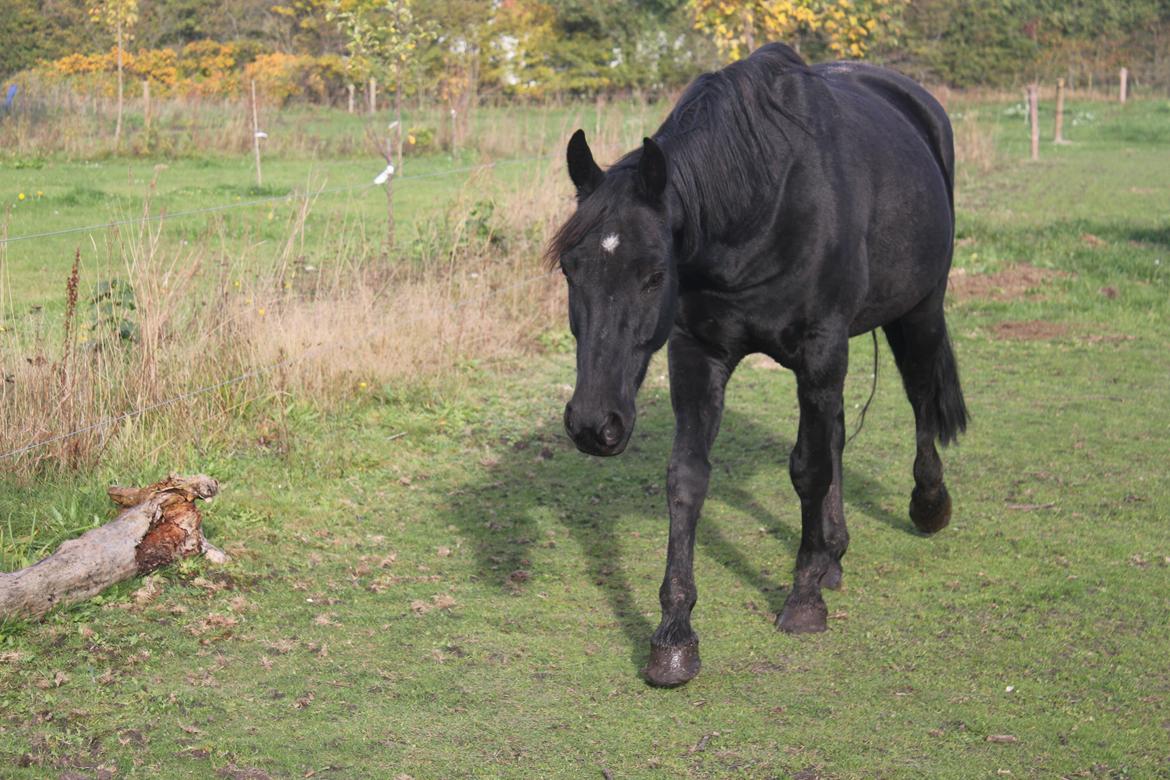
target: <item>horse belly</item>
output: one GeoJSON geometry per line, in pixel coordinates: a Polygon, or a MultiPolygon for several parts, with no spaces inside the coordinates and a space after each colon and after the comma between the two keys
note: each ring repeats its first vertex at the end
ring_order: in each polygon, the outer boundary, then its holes
{"type": "Polygon", "coordinates": [[[868,282],[864,301],[850,327],[851,335],[863,333],[898,319],[944,286],[950,266],[954,233],[953,219],[945,182],[940,171],[927,169],[916,183],[904,180],[899,184],[898,197],[885,200],[876,208],[866,242],[868,282]]]}

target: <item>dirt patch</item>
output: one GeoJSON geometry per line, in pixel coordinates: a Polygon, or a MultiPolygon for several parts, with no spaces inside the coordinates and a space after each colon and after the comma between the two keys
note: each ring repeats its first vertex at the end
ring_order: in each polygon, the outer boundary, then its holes
{"type": "Polygon", "coordinates": [[[743,362],[748,366],[755,369],[768,371],[777,370],[782,370],[783,367],[779,365],[776,361],[766,355],[757,353],[749,356],[743,362]]]}
{"type": "Polygon", "coordinates": [[[1042,298],[1046,288],[1054,280],[1073,277],[1071,273],[1050,269],[1040,268],[1027,263],[1019,263],[998,272],[982,274],[970,273],[963,269],[952,269],[948,283],[948,296],[957,301],[977,300],[996,301],[1009,301],[1025,299],[1036,300],[1042,298]]]}
{"type": "Polygon", "coordinates": [[[988,328],[993,337],[1002,340],[1029,341],[1042,341],[1060,339],[1066,339],[1089,345],[1116,345],[1134,340],[1135,336],[1101,331],[1099,326],[1084,324],[1071,324],[1040,320],[1005,321],[994,324],[988,328]]]}
{"type": "Polygon", "coordinates": [[[991,329],[993,334],[996,338],[1004,340],[1035,341],[1049,340],[1069,336],[1071,330],[1067,324],[1038,320],[1029,321],[1006,321],[995,324],[991,329]]]}

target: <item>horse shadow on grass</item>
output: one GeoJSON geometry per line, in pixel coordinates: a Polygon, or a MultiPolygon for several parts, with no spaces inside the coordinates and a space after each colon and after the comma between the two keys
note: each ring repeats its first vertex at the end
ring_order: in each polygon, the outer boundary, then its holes
{"type": "MultiPolygon", "coordinates": [[[[617,458],[595,458],[578,453],[559,425],[551,420],[501,438],[482,464],[487,469],[452,493],[446,505],[444,520],[457,526],[476,553],[476,578],[483,583],[498,582],[502,592],[522,596],[545,575],[533,559],[547,559],[545,548],[563,544],[566,534],[583,551],[589,575],[627,641],[631,664],[639,670],[647,660],[650,637],[656,625],[637,609],[633,594],[657,593],[661,575],[631,583],[621,559],[622,545],[618,525],[633,515],[656,518],[664,535],[669,523],[666,505],[665,477],[673,430],[673,417],[665,397],[655,397],[640,405],[639,426],[625,454],[617,458]]],[[[718,502],[777,541],[774,568],[759,568],[716,522],[700,519],[696,544],[760,595],[772,613],[782,610],[800,537],[799,505],[788,476],[787,463],[792,444],[729,407],[711,459],[713,470],[707,507],[718,502]],[[791,500],[793,508],[782,520],[744,486],[757,475],[768,477],[768,496],[791,500]]],[[[894,528],[914,533],[908,517],[896,517],[880,507],[894,490],[845,467],[846,502],[894,528]]],[[[665,542],[660,563],[665,566],[665,542]]]]}

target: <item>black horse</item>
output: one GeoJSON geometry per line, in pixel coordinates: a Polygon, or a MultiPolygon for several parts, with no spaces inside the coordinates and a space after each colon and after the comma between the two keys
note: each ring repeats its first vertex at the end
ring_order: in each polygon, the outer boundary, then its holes
{"type": "Polygon", "coordinates": [[[698,639],[689,619],[697,594],[693,576],[695,527],[708,487],[711,449],[721,420],[725,385],[741,358],[760,351],[796,373],[800,414],[798,437],[789,461],[791,478],[801,503],[802,533],[793,586],[776,626],[790,633],[825,631],[827,612],[820,588],[838,588],[848,539],[842,504],[843,394],[849,337],[883,327],[916,417],[917,443],[910,517],[921,531],[932,533],[947,525],[952,510],[934,440],[946,445],[965,429],[967,414],[942,309],[954,238],[952,132],[944,110],[923,88],[899,74],[860,63],[807,64],[788,46],[772,43],[718,72],[703,75],[691,85],[653,137],[603,172],[579,129],[567,144],[568,169],[577,191],[577,210],[550,241],[549,256],[568,279],[570,325],[577,342],[577,384],[563,424],[580,450],[605,457],[622,453],[634,428],[635,398],[652,354],[669,339],[669,370],[676,429],[668,476],[669,537],[666,573],[660,592],[662,620],[652,639],[646,678],[652,685],[680,685],[699,673],[698,639]]]}

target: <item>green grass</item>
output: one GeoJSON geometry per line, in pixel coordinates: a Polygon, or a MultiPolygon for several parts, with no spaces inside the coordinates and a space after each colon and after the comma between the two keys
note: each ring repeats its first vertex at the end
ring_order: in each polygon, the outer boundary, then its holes
{"type": "MultiPolygon", "coordinates": [[[[366,137],[369,129],[385,137],[386,111],[373,118],[329,109],[297,108],[271,113],[264,123],[278,151],[265,151],[262,164],[264,186],[257,186],[252,156],[188,150],[195,138],[245,130],[229,124],[239,118],[213,106],[198,110],[187,109],[158,127],[171,146],[187,153],[121,157],[112,155],[80,160],[58,152],[34,157],[0,153],[0,224],[10,238],[96,225],[97,229],[10,243],[3,263],[18,304],[58,310],[74,252],[81,249],[85,278],[96,280],[125,273],[117,252],[110,252],[110,243],[135,232],[136,227],[103,228],[106,223],[225,206],[226,210],[168,219],[162,236],[166,249],[177,254],[194,243],[234,250],[264,242],[280,244],[299,199],[247,206],[250,201],[331,189],[316,200],[306,226],[306,251],[319,266],[330,262],[339,232],[365,229],[376,242],[385,223],[386,201],[380,189],[366,187],[385,166],[366,137]]],[[[453,155],[434,151],[406,158],[395,189],[395,218],[400,237],[408,241],[429,227],[436,214],[458,197],[490,199],[545,170],[550,157],[560,158],[560,145],[571,127],[600,127],[596,106],[571,106],[559,108],[512,107],[477,111],[469,137],[485,151],[466,146],[453,155]],[[490,186],[464,169],[497,159],[514,161],[496,168],[490,186]]],[[[667,107],[623,104],[602,111],[603,122],[630,146],[651,130],[667,107]]],[[[436,131],[440,120],[430,112],[405,112],[404,126],[436,131]]],[[[75,124],[71,132],[103,132],[92,116],[58,117],[53,121],[75,124]]],[[[132,147],[142,116],[130,113],[127,146],[132,147]]]]}
{"type": "MultiPolygon", "coordinates": [[[[36,169],[0,167],[0,192],[9,204],[8,236],[15,237],[97,225],[91,230],[9,243],[5,259],[8,281],[22,307],[38,305],[59,309],[75,250],[81,249],[86,281],[126,275],[120,252],[109,245],[139,232],[139,224],[102,228],[109,222],[140,219],[146,213],[163,216],[164,251],[173,256],[188,253],[192,244],[230,252],[266,244],[277,247],[284,243],[290,221],[302,204],[301,193],[326,190],[316,198],[305,225],[306,259],[326,268],[335,253],[339,234],[363,230],[375,246],[384,234],[386,200],[381,188],[367,187],[385,164],[371,159],[302,160],[277,158],[264,164],[264,185],[257,188],[250,160],[210,158],[178,161],[107,160],[98,162],[51,161],[36,169]],[[227,206],[224,210],[170,218],[168,214],[227,206]]],[[[465,190],[478,161],[469,156],[458,159],[436,156],[407,160],[395,192],[395,226],[407,246],[456,197],[489,200],[549,163],[537,158],[499,166],[488,188],[465,190]]]]}
{"type": "MultiPolygon", "coordinates": [[[[663,480],[672,424],[660,357],[649,372],[633,444],[621,459],[597,460],[575,453],[559,429],[560,410],[573,375],[572,354],[554,351],[504,370],[468,364],[440,387],[378,388],[343,414],[324,416],[292,401],[277,446],[256,443],[270,420],[240,419],[217,445],[193,437],[165,465],[222,479],[223,495],[206,509],[208,534],[235,553],[226,569],[190,562],[161,573],[161,595],[135,606],[132,582],[39,622],[0,625],[0,775],[22,778],[116,766],[120,776],[205,777],[256,768],[274,777],[603,777],[914,777],[1155,777],[1170,774],[1170,492],[1164,470],[1170,430],[1167,203],[1166,104],[1149,102],[1107,111],[1065,133],[1077,144],[1044,150],[1040,164],[1022,163],[1027,135],[998,105],[978,108],[998,124],[1004,167],[961,188],[958,265],[970,272],[1000,271],[1018,262],[1069,272],[1019,300],[953,303],[949,316],[974,424],[962,444],[943,453],[956,512],[951,527],[931,539],[915,535],[906,516],[913,455],[913,424],[887,349],[882,348],[879,391],[861,436],[846,450],[846,510],[852,538],[843,592],[827,594],[829,633],[793,638],[774,631],[799,537],[799,513],[785,465],[797,422],[793,380],[787,373],[747,364],[733,379],[697,548],[702,674],[681,690],[652,690],[637,679],[655,623],[666,533],[663,480]],[[1035,320],[1060,323],[1065,335],[1038,341],[999,340],[996,323],[1035,320]]],[[[0,488],[0,569],[19,565],[107,512],[103,485],[157,479],[157,469],[111,462],[98,473],[0,488]]],[[[851,419],[869,391],[869,339],[857,339],[846,397],[851,419]]]]}

